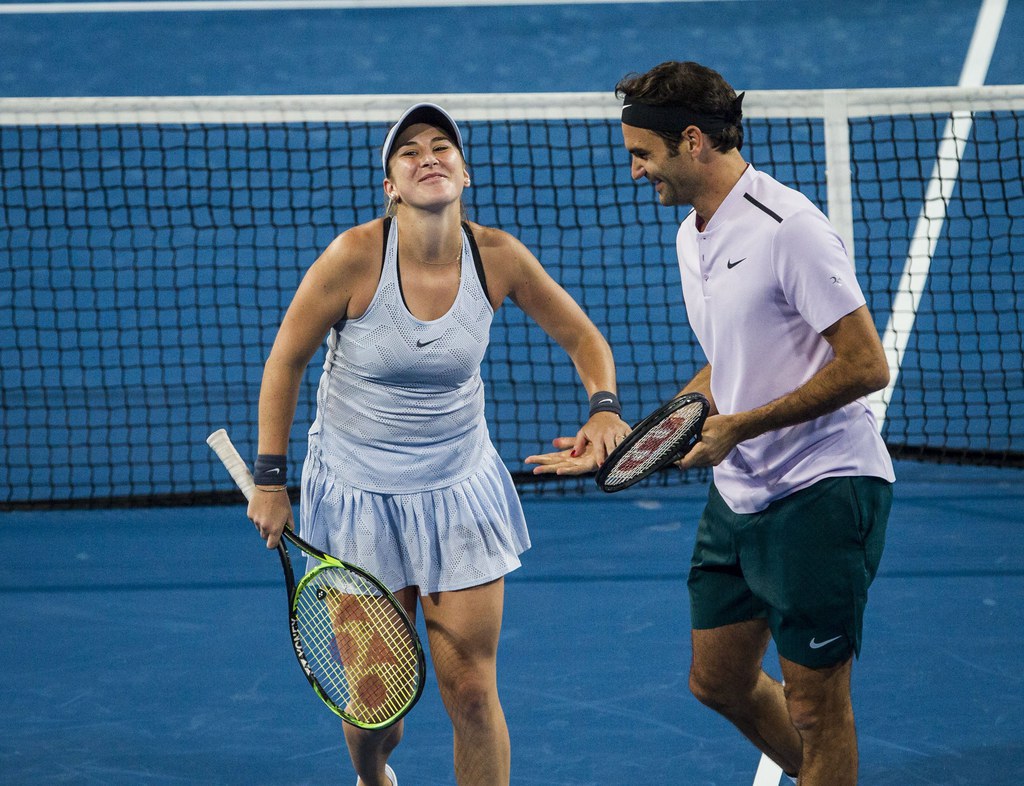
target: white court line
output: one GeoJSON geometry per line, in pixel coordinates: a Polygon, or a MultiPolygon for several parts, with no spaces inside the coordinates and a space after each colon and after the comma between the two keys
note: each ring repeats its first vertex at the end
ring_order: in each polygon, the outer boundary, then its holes
{"type": "MultiPolygon", "coordinates": [[[[912,333],[920,301],[927,281],[934,252],[947,216],[948,205],[958,178],[961,159],[973,124],[972,115],[958,112],[947,122],[909,248],[903,271],[893,301],[888,324],[882,339],[890,370],[890,381],[886,388],[871,395],[869,401],[878,422],[879,430],[883,427],[909,339],[912,333]]],[[[962,87],[977,87],[984,83],[1005,13],[1007,0],[983,0],[958,84],[962,87]]]]}
{"type": "MultiPolygon", "coordinates": [[[[145,12],[263,11],[276,10],[330,10],[397,9],[447,7],[494,7],[536,5],[595,5],[627,2],[636,3],[684,3],[705,2],[709,0],[138,0],[109,0],[105,2],[70,2],[0,3],[0,14],[134,13],[145,12]]],[[[710,0],[715,3],[727,0],[710,0]]],[[[748,3],[757,0],[741,0],[748,3]]]]}
{"type": "Polygon", "coordinates": [[[752,786],[778,786],[781,778],[784,774],[782,768],[764,754],[762,754],[754,779],[752,786]]]}
{"type": "MultiPolygon", "coordinates": [[[[908,251],[908,255],[892,306],[888,325],[882,339],[890,370],[890,381],[887,387],[868,398],[878,421],[878,428],[882,429],[908,341],[910,337],[936,245],[946,218],[948,204],[958,178],[960,162],[973,123],[970,113],[954,113],[946,126],[925,196],[925,200],[908,251]]],[[[1006,0],[983,0],[958,84],[962,87],[983,86],[1006,9],[1006,0]]],[[[762,753],[752,786],[778,786],[783,775],[782,768],[762,753]]]]}

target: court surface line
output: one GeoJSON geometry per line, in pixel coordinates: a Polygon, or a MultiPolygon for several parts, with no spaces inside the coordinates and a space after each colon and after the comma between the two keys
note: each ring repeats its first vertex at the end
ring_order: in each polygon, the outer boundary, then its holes
{"type": "MultiPolygon", "coordinates": [[[[235,11],[403,9],[452,7],[485,7],[565,5],[582,5],[622,4],[623,0],[137,0],[111,0],[104,2],[70,2],[0,3],[0,14],[47,14],[235,11]]],[[[733,2],[737,0],[628,0],[632,4],[679,4],[733,2]]],[[[764,2],[767,0],[738,0],[742,2],[764,2]]]]}
{"type": "MultiPolygon", "coordinates": [[[[878,422],[879,430],[883,428],[909,339],[912,334],[921,298],[929,276],[931,262],[947,216],[948,206],[958,180],[960,164],[974,122],[969,112],[955,112],[946,123],[920,213],[912,236],[902,274],[894,296],[888,324],[881,340],[891,369],[888,386],[868,397],[878,422]]],[[[958,83],[960,87],[978,87],[984,85],[1007,5],[1006,0],[983,0],[958,83]]]]}

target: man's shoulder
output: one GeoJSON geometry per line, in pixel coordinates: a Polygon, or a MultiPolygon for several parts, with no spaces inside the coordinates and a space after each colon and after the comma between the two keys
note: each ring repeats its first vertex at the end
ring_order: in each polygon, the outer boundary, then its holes
{"type": "Polygon", "coordinates": [[[745,184],[744,198],[749,207],[760,211],[768,217],[780,224],[786,220],[799,215],[823,216],[822,211],[808,196],[796,188],[778,180],[768,173],[757,170],[745,184]]]}
{"type": "Polygon", "coordinates": [[[680,224],[676,235],[677,243],[689,239],[696,243],[696,237],[699,231],[697,227],[697,210],[691,209],[680,224]]]}

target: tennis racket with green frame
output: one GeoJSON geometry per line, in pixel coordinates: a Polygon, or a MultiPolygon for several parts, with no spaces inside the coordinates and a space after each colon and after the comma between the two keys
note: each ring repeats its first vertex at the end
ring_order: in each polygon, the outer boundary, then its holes
{"type": "MultiPolygon", "coordinates": [[[[286,528],[283,537],[320,562],[296,584],[288,550],[282,539],[277,548],[285,578],[288,598],[291,639],[297,659],[313,690],[329,708],[347,722],[363,729],[377,729],[391,726],[411,710],[422,694],[426,676],[424,651],[414,625],[399,601],[380,580],[361,568],[320,551],[286,528]]],[[[214,450],[248,500],[255,490],[254,479],[224,429],[211,434],[206,442],[214,450]]]]}

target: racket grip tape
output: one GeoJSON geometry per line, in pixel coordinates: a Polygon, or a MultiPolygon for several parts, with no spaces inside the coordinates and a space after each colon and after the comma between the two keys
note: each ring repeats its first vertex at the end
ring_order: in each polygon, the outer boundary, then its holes
{"type": "Polygon", "coordinates": [[[219,429],[207,438],[207,443],[219,457],[226,468],[247,500],[251,500],[255,489],[255,484],[253,478],[241,456],[231,441],[225,429],[219,429]]]}

